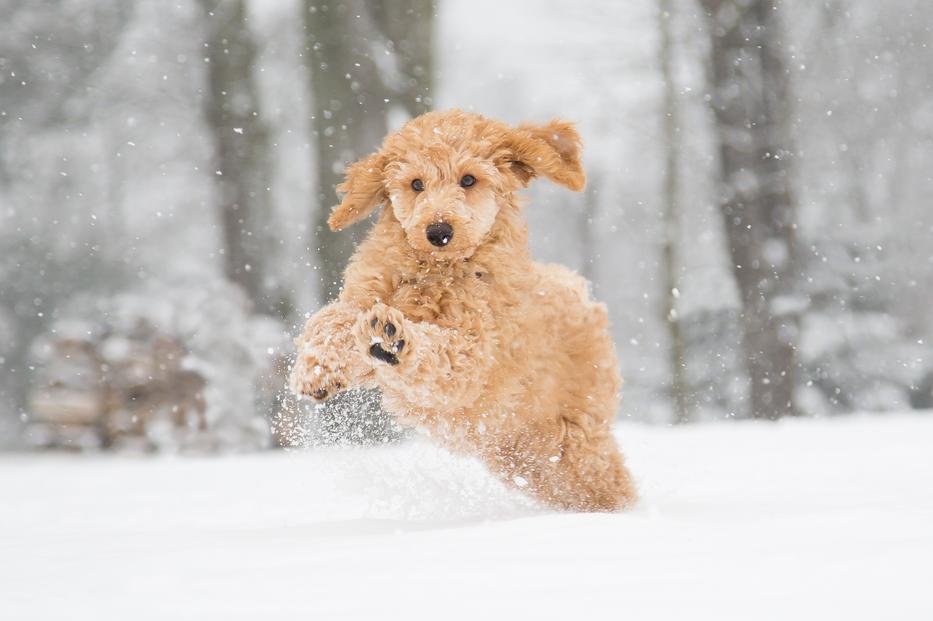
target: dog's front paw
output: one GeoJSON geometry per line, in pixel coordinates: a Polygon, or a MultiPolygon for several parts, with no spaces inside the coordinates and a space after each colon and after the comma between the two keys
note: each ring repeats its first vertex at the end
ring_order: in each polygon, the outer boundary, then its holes
{"type": "Polygon", "coordinates": [[[300,396],[309,396],[318,401],[323,401],[333,396],[348,386],[348,381],[343,370],[335,365],[328,364],[313,352],[299,351],[297,359],[290,373],[289,384],[293,393],[300,396]]]}
{"type": "Polygon", "coordinates": [[[360,314],[356,328],[357,339],[362,349],[371,357],[391,365],[398,365],[410,349],[406,349],[408,344],[406,332],[407,321],[400,311],[381,303],[376,303],[371,309],[360,314]]]}

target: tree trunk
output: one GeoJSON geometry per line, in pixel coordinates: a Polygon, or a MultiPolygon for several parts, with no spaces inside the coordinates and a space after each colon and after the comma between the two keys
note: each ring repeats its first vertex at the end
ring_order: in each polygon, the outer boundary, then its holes
{"type": "Polygon", "coordinates": [[[436,0],[405,0],[394,2],[377,2],[369,3],[377,26],[394,52],[398,77],[390,86],[398,103],[402,105],[412,118],[431,110],[433,94],[433,20],[436,10],[436,0]]]}
{"type": "MultiPolygon", "coordinates": [[[[416,116],[430,109],[432,86],[432,44],[434,0],[401,0],[390,2],[367,2],[363,0],[304,0],[304,21],[311,94],[311,127],[313,138],[316,187],[311,215],[311,251],[319,280],[319,301],[324,302],[338,296],[345,267],[356,242],[364,233],[363,227],[335,233],[329,230],[327,220],[332,207],[338,199],[334,188],[343,180],[345,167],[378,148],[389,128],[389,112],[395,106],[403,115],[416,116]]],[[[327,402],[315,416],[307,440],[313,444],[325,444],[337,441],[360,442],[384,442],[398,437],[392,418],[380,408],[377,393],[370,391],[348,391],[327,402]]]]}
{"type": "Polygon", "coordinates": [[[665,145],[665,157],[662,187],[663,212],[662,265],[663,299],[662,318],[667,325],[669,341],[670,393],[676,422],[683,423],[690,421],[691,415],[686,377],[686,348],[681,320],[677,307],[677,301],[679,297],[676,248],[680,234],[678,207],[679,193],[680,145],[676,87],[673,69],[672,0],[659,0],[659,31],[660,37],[659,52],[660,68],[664,82],[663,107],[663,133],[665,145]]]}
{"type": "Polygon", "coordinates": [[[320,276],[321,301],[332,299],[339,293],[343,271],[354,246],[354,239],[345,232],[332,233],[327,226],[329,211],[336,202],[335,186],[340,183],[346,166],[376,149],[387,132],[387,116],[390,106],[397,103],[412,117],[429,109],[431,100],[433,0],[403,0],[391,3],[369,3],[362,0],[305,0],[305,26],[312,92],[311,126],[315,142],[315,160],[317,187],[312,218],[312,249],[320,276]],[[377,46],[372,39],[373,32],[383,34],[385,48],[392,53],[380,62],[395,63],[394,68],[383,77],[372,53],[377,46]]]}
{"type": "Polygon", "coordinates": [[[790,185],[789,154],[789,82],[779,49],[782,36],[774,0],[703,0],[710,22],[710,40],[712,101],[720,163],[720,201],[734,273],[743,303],[742,316],[745,357],[751,384],[749,414],[755,418],[773,419],[797,413],[794,400],[797,319],[788,295],[793,292],[795,205],[790,185]]]}
{"type": "Polygon", "coordinates": [[[602,185],[602,179],[597,173],[588,176],[583,199],[583,210],[579,217],[579,235],[581,250],[581,265],[580,274],[589,281],[595,290],[597,283],[596,265],[599,257],[595,232],[596,221],[599,213],[599,195],[602,185]]]}
{"type": "Polygon", "coordinates": [[[272,213],[271,209],[268,136],[259,114],[260,96],[252,72],[256,57],[256,46],[249,31],[244,0],[200,0],[206,15],[207,32],[206,49],[208,85],[204,103],[205,114],[214,144],[216,200],[223,238],[223,266],[226,277],[240,286],[259,312],[286,317],[291,309],[286,295],[269,270],[269,258],[275,248],[270,232],[272,213]]]}

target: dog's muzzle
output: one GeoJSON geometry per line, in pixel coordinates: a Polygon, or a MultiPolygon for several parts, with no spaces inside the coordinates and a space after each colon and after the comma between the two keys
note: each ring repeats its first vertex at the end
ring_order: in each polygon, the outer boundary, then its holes
{"type": "Polygon", "coordinates": [[[426,227],[426,236],[428,240],[433,246],[440,247],[444,247],[449,243],[453,236],[453,228],[446,222],[432,223],[426,227]]]}

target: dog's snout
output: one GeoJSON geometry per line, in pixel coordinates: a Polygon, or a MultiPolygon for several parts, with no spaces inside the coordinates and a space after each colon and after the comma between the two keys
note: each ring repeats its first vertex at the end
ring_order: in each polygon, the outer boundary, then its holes
{"type": "Polygon", "coordinates": [[[437,247],[442,247],[447,245],[453,237],[453,229],[447,222],[439,222],[428,225],[426,229],[426,237],[431,244],[437,247]]]}

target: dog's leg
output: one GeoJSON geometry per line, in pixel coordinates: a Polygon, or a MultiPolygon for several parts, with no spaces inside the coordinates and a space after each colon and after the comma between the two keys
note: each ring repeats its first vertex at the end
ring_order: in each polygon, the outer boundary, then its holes
{"type": "Polygon", "coordinates": [[[608,430],[588,436],[579,428],[569,425],[561,447],[561,452],[549,457],[547,462],[541,460],[537,469],[529,475],[539,497],[559,508],[576,511],[614,511],[632,506],[638,498],[634,483],[614,440],[608,430]]]}
{"type": "MultiPolygon", "coordinates": [[[[480,396],[492,360],[490,343],[481,336],[471,336],[459,330],[447,329],[430,323],[409,321],[396,309],[380,303],[359,315],[354,332],[357,340],[357,350],[370,358],[378,383],[390,400],[401,400],[413,406],[443,411],[450,409],[467,407],[480,396]]],[[[482,336],[487,332],[477,331],[482,336]]]]}
{"type": "Polygon", "coordinates": [[[308,320],[303,334],[296,339],[297,357],[290,374],[290,388],[296,395],[308,395],[316,400],[324,400],[347,388],[359,386],[371,371],[371,366],[357,351],[353,330],[359,314],[359,308],[339,301],[327,305],[308,320]]]}
{"type": "Polygon", "coordinates": [[[608,425],[587,429],[561,415],[531,422],[526,420],[517,425],[514,420],[507,420],[500,426],[503,430],[482,455],[492,471],[506,483],[528,493],[551,507],[574,511],[614,511],[632,506],[637,498],[635,485],[613,438],[608,425]]]}

